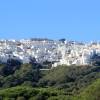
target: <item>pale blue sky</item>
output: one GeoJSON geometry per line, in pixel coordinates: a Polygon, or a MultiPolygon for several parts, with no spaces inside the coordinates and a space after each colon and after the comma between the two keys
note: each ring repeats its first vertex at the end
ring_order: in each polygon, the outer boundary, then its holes
{"type": "Polygon", "coordinates": [[[13,38],[17,39],[24,38],[36,37],[49,38],[56,39],[63,38],[81,41],[100,40],[100,0],[0,0],[0,38],[7,38],[5,39],[13,38]]]}

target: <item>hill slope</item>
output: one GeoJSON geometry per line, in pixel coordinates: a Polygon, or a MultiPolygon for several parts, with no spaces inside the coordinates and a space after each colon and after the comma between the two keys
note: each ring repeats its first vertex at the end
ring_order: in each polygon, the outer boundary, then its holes
{"type": "Polygon", "coordinates": [[[98,80],[94,82],[85,89],[84,90],[81,94],[80,92],[80,95],[75,99],[78,100],[100,100],[100,79],[98,79],[98,80]]]}
{"type": "Polygon", "coordinates": [[[93,67],[89,66],[69,66],[71,67],[67,66],[60,66],[58,67],[53,69],[48,72],[47,75],[44,76],[39,82],[40,85],[43,86],[50,86],[57,87],[63,89],[65,89],[68,94],[74,94],[78,92],[83,88],[84,88],[90,84],[95,80],[99,78],[100,78],[100,67],[98,66],[91,66],[93,67]]]}

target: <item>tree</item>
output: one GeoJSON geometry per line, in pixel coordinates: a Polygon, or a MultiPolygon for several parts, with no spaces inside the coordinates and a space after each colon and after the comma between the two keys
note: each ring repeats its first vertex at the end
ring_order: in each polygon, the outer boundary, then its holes
{"type": "Polygon", "coordinates": [[[63,38],[63,39],[58,40],[63,43],[67,40],[63,38]]]}

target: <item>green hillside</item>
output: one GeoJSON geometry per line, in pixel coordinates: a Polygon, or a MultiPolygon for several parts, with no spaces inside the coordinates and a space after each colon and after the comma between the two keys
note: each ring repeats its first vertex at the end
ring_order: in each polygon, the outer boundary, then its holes
{"type": "Polygon", "coordinates": [[[40,78],[39,84],[42,86],[51,86],[63,89],[65,89],[68,94],[72,94],[79,93],[82,88],[84,88],[90,84],[95,80],[99,78],[100,78],[100,67],[98,66],[91,66],[93,67],[89,66],[58,66],[58,67],[51,70],[41,79],[40,78]]]}
{"type": "Polygon", "coordinates": [[[79,100],[100,100],[100,79],[98,79],[98,80],[94,82],[89,86],[85,89],[84,90],[81,94],[80,92],[80,94],[77,99],[77,100],[81,99],[79,100]]]}
{"type": "Polygon", "coordinates": [[[55,88],[36,88],[28,87],[18,86],[16,87],[9,88],[1,90],[0,91],[0,98],[1,96],[0,100],[2,99],[3,100],[47,100],[51,98],[51,97],[54,98],[60,96],[64,96],[64,98],[67,98],[67,96],[66,96],[64,91],[63,90],[59,90],[55,88]]]}
{"type": "Polygon", "coordinates": [[[36,88],[19,86],[5,89],[1,90],[0,91],[0,100],[100,100],[100,79],[99,79],[95,81],[90,85],[83,89],[79,95],[78,94],[76,95],[67,95],[67,93],[63,90],[62,90],[55,88],[36,88]]]}
{"type": "Polygon", "coordinates": [[[6,64],[3,65],[2,63],[0,66],[0,100],[99,100],[100,96],[100,66],[64,66],[66,65],[59,66],[50,70],[40,70],[41,66],[36,64],[37,65],[31,64],[21,64],[17,62],[12,61],[12,62],[6,65],[6,64]]]}

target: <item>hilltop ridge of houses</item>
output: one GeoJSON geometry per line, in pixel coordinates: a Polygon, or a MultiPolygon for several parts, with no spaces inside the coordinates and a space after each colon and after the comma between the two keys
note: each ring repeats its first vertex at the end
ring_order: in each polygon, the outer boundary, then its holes
{"type": "Polygon", "coordinates": [[[71,41],[64,40],[64,41],[44,39],[40,39],[34,38],[33,39],[29,39],[13,40],[0,40],[0,62],[2,63],[6,63],[9,58],[18,59],[19,59],[24,63],[29,63],[30,61],[29,57],[30,58],[31,57],[35,58],[37,62],[42,63],[46,61],[52,62],[52,66],[55,67],[58,65],[63,65],[61,64],[70,65],[86,65],[90,64],[90,60],[93,55],[96,54],[100,55],[100,45],[99,41],[98,43],[96,42],[86,43],[71,41]]]}

